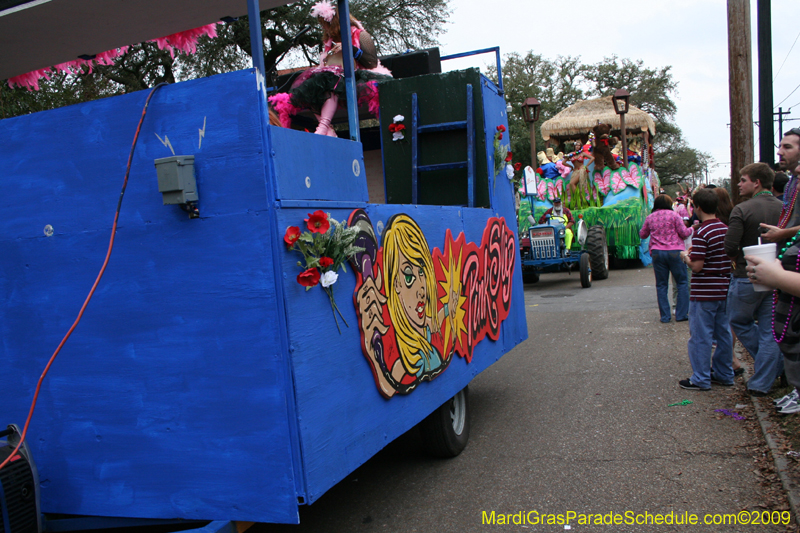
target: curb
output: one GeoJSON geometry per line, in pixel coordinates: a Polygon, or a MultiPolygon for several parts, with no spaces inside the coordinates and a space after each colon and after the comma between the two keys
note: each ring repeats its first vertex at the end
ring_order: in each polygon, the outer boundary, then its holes
{"type": "Polygon", "coordinates": [[[783,487],[787,495],[793,517],[799,517],[798,510],[800,507],[800,489],[792,487],[792,482],[789,475],[788,462],[783,454],[778,451],[777,443],[775,441],[769,431],[773,424],[769,419],[769,416],[761,406],[759,401],[750,396],[751,401],[753,405],[764,436],[771,453],[774,463],[783,487]]]}

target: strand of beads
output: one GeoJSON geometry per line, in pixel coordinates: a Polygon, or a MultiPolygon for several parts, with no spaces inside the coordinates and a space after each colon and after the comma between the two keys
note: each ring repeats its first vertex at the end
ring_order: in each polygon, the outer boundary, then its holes
{"type": "Polygon", "coordinates": [[[788,206],[788,209],[784,204],[784,209],[781,214],[781,216],[778,225],[779,228],[784,229],[786,226],[793,213],[796,200],[798,195],[798,191],[796,187],[795,187],[792,193],[791,201],[788,206]]]}
{"type": "MultiPolygon", "coordinates": [[[[792,314],[795,299],[794,295],[790,297],[790,305],[780,338],[776,335],[775,328],[775,311],[778,298],[778,292],[777,290],[773,292],[772,319],[771,318],[772,327],[772,332],[774,340],[778,343],[780,343],[784,340],[792,314]]],[[[778,256],[778,260],[782,260],[785,253],[797,240],[800,233],[794,236],[782,249],[780,254],[778,256]]],[[[800,272],[800,253],[798,253],[795,268],[795,272],[800,272]]]]}
{"type": "Polygon", "coordinates": [[[772,192],[768,190],[764,190],[760,192],[755,194],[752,198],[755,198],[762,195],[772,195],[772,192]]]}
{"type": "Polygon", "coordinates": [[[796,233],[787,243],[781,250],[777,257],[778,260],[782,260],[783,257],[785,253],[798,239],[799,236],[800,238],[800,233],[796,233]]]}

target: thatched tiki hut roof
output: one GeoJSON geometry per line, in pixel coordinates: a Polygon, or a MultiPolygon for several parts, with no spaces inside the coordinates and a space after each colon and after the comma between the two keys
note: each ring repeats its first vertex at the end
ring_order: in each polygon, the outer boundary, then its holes
{"type": "MultiPolygon", "coordinates": [[[[552,137],[555,142],[560,143],[568,140],[585,139],[594,126],[599,122],[611,124],[613,130],[620,131],[620,117],[615,112],[611,96],[588,100],[582,100],[565,109],[543,123],[540,130],[543,140],[548,141],[552,137]]],[[[649,114],[631,105],[626,116],[626,131],[630,134],[634,134],[649,131],[650,135],[655,135],[655,122],[649,114]]]]}

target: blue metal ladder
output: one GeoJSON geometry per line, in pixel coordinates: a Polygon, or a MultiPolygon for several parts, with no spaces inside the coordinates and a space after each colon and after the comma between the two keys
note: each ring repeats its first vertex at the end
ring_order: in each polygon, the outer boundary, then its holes
{"type": "Polygon", "coordinates": [[[412,166],[412,204],[418,204],[419,188],[419,173],[462,168],[467,168],[468,188],[468,207],[474,207],[475,153],[475,131],[473,107],[473,88],[471,84],[466,84],[466,120],[461,121],[424,125],[420,125],[420,117],[417,93],[412,94],[411,154],[412,166]],[[422,134],[447,131],[466,130],[467,136],[467,160],[456,162],[427,165],[419,165],[419,139],[422,134]]]}

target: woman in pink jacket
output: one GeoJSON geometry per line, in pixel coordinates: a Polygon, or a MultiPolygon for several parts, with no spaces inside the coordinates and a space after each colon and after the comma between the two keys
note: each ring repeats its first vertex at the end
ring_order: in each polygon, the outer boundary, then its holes
{"type": "Polygon", "coordinates": [[[656,284],[658,304],[662,323],[667,323],[671,321],[671,314],[668,296],[668,286],[670,271],[674,277],[678,290],[675,314],[677,322],[688,320],[689,300],[688,277],[687,269],[680,258],[680,253],[685,250],[684,240],[692,234],[692,229],[687,227],[681,218],[672,208],[672,199],[667,195],[662,194],[655,198],[652,212],[646,219],[644,224],[639,233],[642,239],[650,237],[650,253],[652,258],[656,284]]]}

